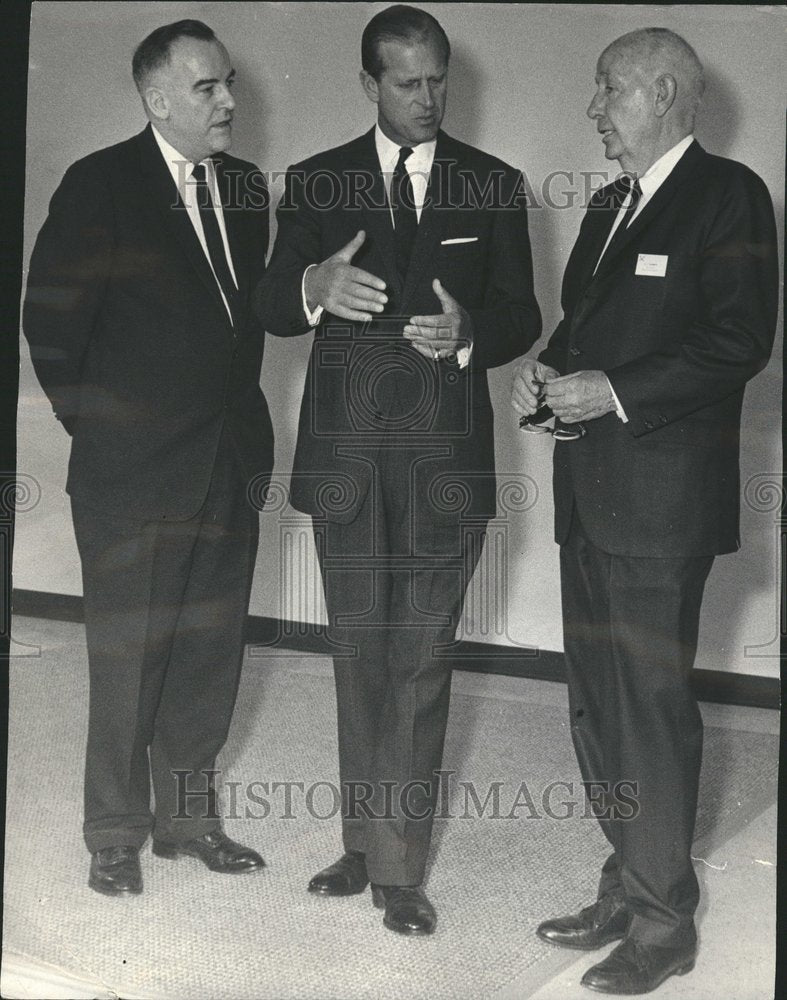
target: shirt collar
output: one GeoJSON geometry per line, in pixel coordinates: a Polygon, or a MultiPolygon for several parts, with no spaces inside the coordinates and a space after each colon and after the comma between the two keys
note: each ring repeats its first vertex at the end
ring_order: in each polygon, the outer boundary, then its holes
{"type": "MultiPolygon", "coordinates": [[[[184,181],[190,179],[196,165],[190,161],[174,148],[160,133],[155,126],[151,124],[152,131],[160,150],[177,186],[181,188],[184,181]]],[[[205,165],[208,176],[213,173],[213,162],[209,157],[201,161],[205,165]]]]}
{"type": "MultiPolygon", "coordinates": [[[[392,173],[396,166],[401,146],[387,137],[377,123],[375,129],[375,146],[382,171],[392,173]]],[[[406,162],[408,174],[414,169],[427,174],[431,171],[436,149],[436,139],[427,142],[421,143],[412,147],[413,153],[406,162]]]]}
{"type": "Polygon", "coordinates": [[[654,162],[639,179],[640,185],[644,196],[649,197],[657,190],[670,174],[693,141],[693,134],[689,134],[654,162]]]}

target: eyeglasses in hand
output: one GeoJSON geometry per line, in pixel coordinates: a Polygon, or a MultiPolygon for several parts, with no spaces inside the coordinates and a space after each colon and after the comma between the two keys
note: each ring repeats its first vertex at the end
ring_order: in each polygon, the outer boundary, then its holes
{"type": "Polygon", "coordinates": [[[554,428],[546,424],[554,415],[550,407],[544,403],[544,382],[535,382],[539,389],[537,401],[540,405],[534,414],[521,416],[519,420],[519,428],[525,431],[535,433],[551,433],[554,439],[558,441],[570,441],[577,440],[585,436],[588,431],[582,422],[567,424],[556,418],[554,428]]]}

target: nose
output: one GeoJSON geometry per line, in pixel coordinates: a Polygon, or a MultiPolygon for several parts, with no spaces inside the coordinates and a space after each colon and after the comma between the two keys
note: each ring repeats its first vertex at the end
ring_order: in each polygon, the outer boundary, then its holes
{"type": "Polygon", "coordinates": [[[601,106],[601,95],[597,92],[594,96],[589,105],[586,112],[587,116],[592,119],[600,118],[603,113],[601,106]]]}
{"type": "Polygon", "coordinates": [[[236,103],[231,91],[228,87],[224,86],[220,97],[220,105],[227,110],[234,110],[236,103]]]}
{"type": "Polygon", "coordinates": [[[435,106],[435,102],[431,87],[428,81],[423,81],[419,89],[418,100],[421,105],[428,110],[435,106]]]}

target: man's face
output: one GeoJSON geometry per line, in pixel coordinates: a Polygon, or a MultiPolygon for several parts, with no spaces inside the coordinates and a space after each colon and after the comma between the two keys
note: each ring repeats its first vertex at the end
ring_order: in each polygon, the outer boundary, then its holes
{"type": "Polygon", "coordinates": [[[157,71],[151,85],[158,93],[150,102],[154,114],[153,121],[167,140],[189,161],[198,162],[214,153],[228,149],[231,143],[232,116],[235,104],[231,91],[234,81],[234,74],[227,51],[220,42],[181,37],[171,45],[169,63],[157,71]]]}
{"type": "Polygon", "coordinates": [[[380,47],[383,68],[378,81],[363,71],[360,76],[367,96],[378,105],[378,124],[388,138],[402,146],[414,146],[434,139],[444,116],[447,92],[447,66],[441,46],[434,38],[421,41],[407,42],[392,40],[381,42],[380,47]]]}
{"type": "Polygon", "coordinates": [[[660,120],[654,111],[655,86],[642,65],[638,64],[636,51],[617,47],[613,45],[602,54],[597,65],[596,80],[597,90],[587,110],[588,116],[596,121],[598,130],[602,135],[606,159],[618,159],[623,170],[641,175],[655,160],[660,131],[660,120]]]}

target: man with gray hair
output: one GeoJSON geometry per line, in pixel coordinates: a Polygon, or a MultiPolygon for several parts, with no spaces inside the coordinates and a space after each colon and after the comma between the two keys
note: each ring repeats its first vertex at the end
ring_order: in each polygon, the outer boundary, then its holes
{"type": "Polygon", "coordinates": [[[269,229],[265,181],[255,166],[227,154],[232,134],[234,72],[226,49],[206,24],[188,19],[155,29],[137,48],[131,66],[148,121],[142,133],[89,155],[70,166],[56,192],[32,254],[23,321],[35,371],[72,443],[68,485],[82,569],[90,684],[83,833],[91,858],[89,886],[110,897],[142,892],[139,850],[151,832],[154,854],[167,858],[192,855],[214,872],[258,872],[264,860],[223,834],[213,795],[215,760],[226,739],[236,697],[243,652],[243,637],[259,531],[258,513],[246,496],[250,479],[271,474],[274,433],[259,381],[265,333],[248,308],[250,291],[264,271],[269,229]]]}
{"type": "Polygon", "coordinates": [[[590,803],[613,850],[602,870],[597,901],[577,914],[545,921],[537,934],[556,945],[588,951],[622,938],[621,944],[583,976],[582,984],[601,993],[642,994],[694,966],[697,938],[694,919],[700,893],[690,854],[696,813],[703,726],[691,683],[703,589],[715,556],[739,548],[739,436],[744,387],[769,361],[777,314],[778,274],[775,225],[771,199],[763,181],[746,166],[706,153],[691,134],[703,89],[703,69],[691,45],[668,29],[647,28],[620,37],[601,54],[596,70],[596,92],[587,111],[602,137],[607,158],[618,160],[625,174],[593,196],[566,268],[562,290],[563,318],[539,358],[522,361],[514,380],[512,406],[524,419],[547,419],[550,411],[565,425],[583,425],[584,436],[555,444],[554,456],[555,537],[561,548],[561,583],[572,736],[590,803]]]}

